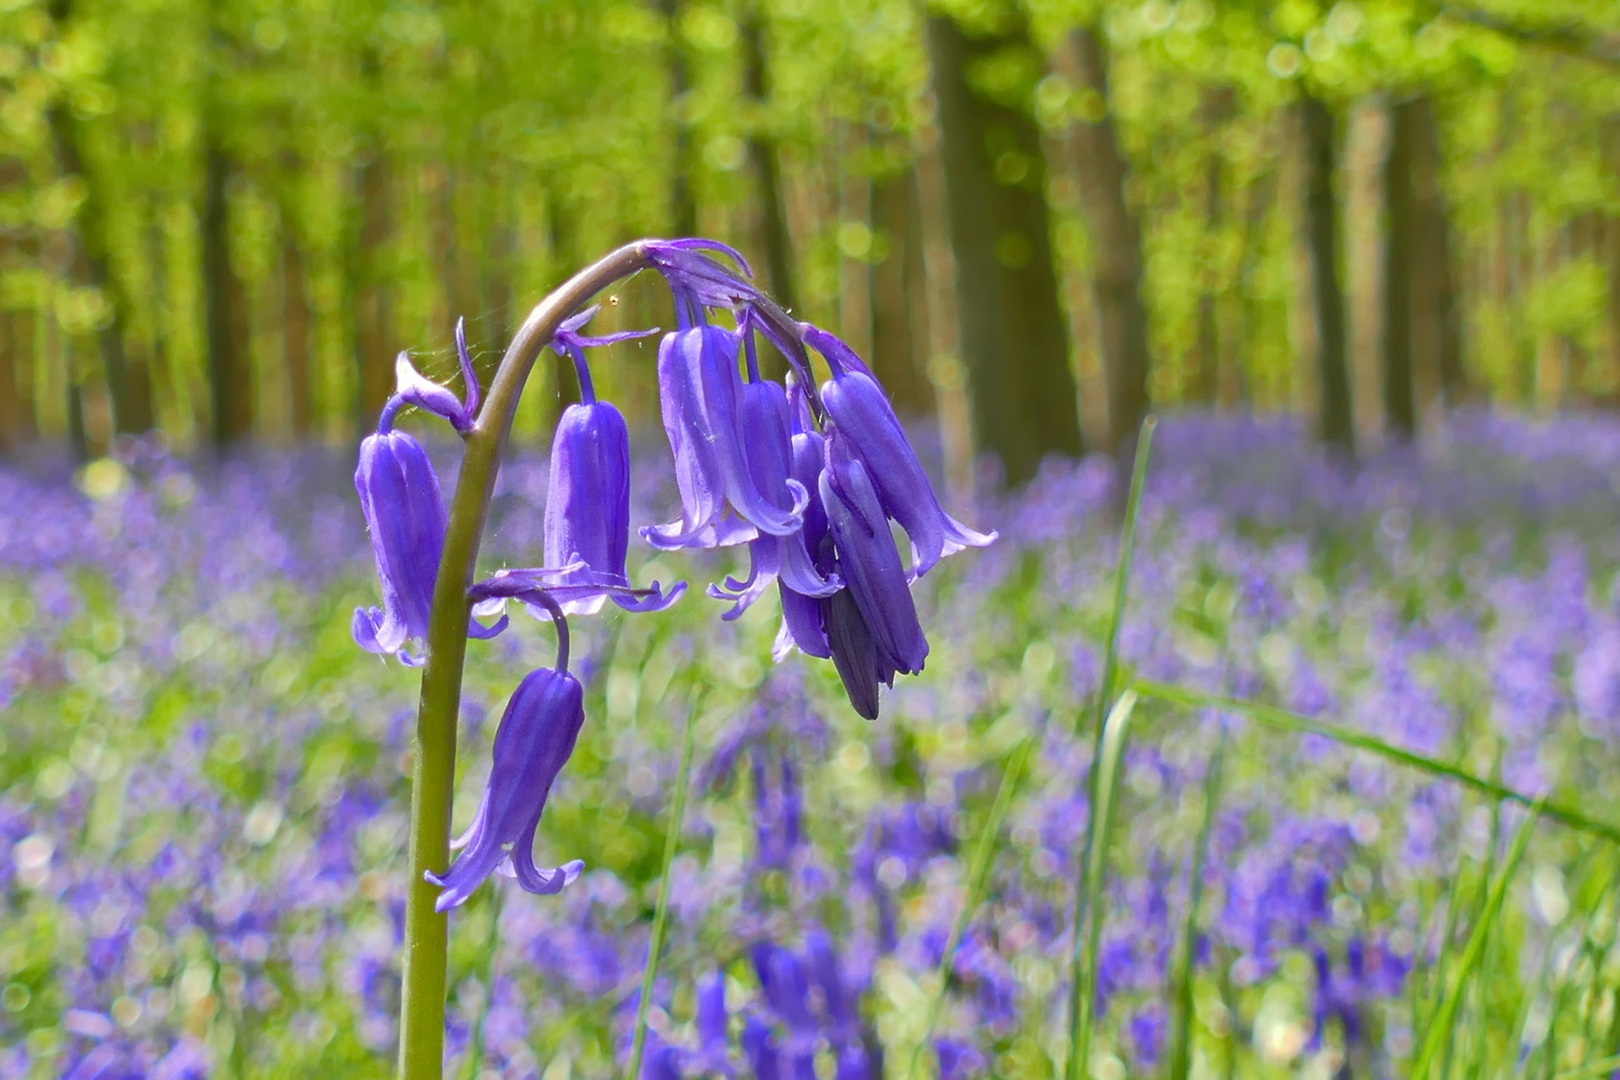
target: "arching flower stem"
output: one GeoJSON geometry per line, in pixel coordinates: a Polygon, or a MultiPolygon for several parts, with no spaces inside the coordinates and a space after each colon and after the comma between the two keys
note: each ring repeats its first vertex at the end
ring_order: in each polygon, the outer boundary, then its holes
{"type": "MultiPolygon", "coordinates": [[[[447,977],[447,917],[433,909],[439,891],[424,878],[425,873],[444,874],[448,868],[457,725],[471,603],[469,595],[499,464],[521,392],[539,354],[565,321],[601,290],[649,265],[645,242],[636,242],[618,249],[576,274],[532,309],[505,352],[475,422],[464,434],[465,450],[451,503],[442,557],[434,589],[414,746],[409,849],[410,872],[406,908],[398,1073],[405,1080],[438,1080],[442,1071],[447,977]]],[[[558,619],[560,664],[566,662],[566,632],[558,619]]]]}

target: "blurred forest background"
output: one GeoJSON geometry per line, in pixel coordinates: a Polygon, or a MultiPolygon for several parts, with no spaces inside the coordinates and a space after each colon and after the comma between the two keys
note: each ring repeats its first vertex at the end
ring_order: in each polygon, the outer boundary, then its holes
{"type": "MultiPolygon", "coordinates": [[[[774,295],[803,316],[835,326],[873,363],[903,414],[938,417],[958,476],[975,448],[998,454],[1013,482],[1031,475],[1042,454],[1118,447],[1148,406],[1299,412],[1343,450],[1413,435],[1450,405],[1620,408],[1620,7],[1604,0],[1546,0],[1450,7],[1413,0],[1093,3],[1070,0],[461,0],[0,0],[0,443],[13,454],[65,443],[82,457],[103,453],[118,435],[160,429],[180,448],[348,440],[370,423],[391,385],[394,353],[408,347],[431,376],[452,377],[451,327],[462,314],[485,371],[530,303],[586,260],[639,235],[708,234],[743,248],[774,295]]],[[[600,361],[599,386],[648,422],[657,404],[649,351],[626,346],[600,361]]],[[[575,387],[547,364],[519,419],[519,434],[543,432],[575,387]]],[[[630,285],[602,323],[669,325],[651,290],[630,285]]]]}

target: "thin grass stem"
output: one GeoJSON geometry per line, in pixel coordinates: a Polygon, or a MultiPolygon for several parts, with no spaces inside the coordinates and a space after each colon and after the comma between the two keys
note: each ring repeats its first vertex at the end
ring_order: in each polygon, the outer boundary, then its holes
{"type": "MultiPolygon", "coordinates": [[[[1094,734],[1091,772],[1087,782],[1089,815],[1076,870],[1075,906],[1070,924],[1073,928],[1072,972],[1077,973],[1082,960],[1080,927],[1086,915],[1086,900],[1090,887],[1089,875],[1096,843],[1097,803],[1099,777],[1098,766],[1105,736],[1105,719],[1113,705],[1118,666],[1118,642],[1128,600],[1129,579],[1133,560],[1137,526],[1156,425],[1156,419],[1150,416],[1143,422],[1138,436],[1115,575],[1113,605],[1106,638],[1104,662],[1093,712],[1094,734]]],[[[1082,1024],[1082,996],[1078,983],[1071,980],[1068,1025],[1069,1079],[1076,1080],[1080,1077],[1077,1050],[1082,1024]]]]}
{"type": "Polygon", "coordinates": [[[1076,1080],[1085,1075],[1089,1059],[1102,918],[1102,896],[1117,783],[1137,694],[1128,690],[1121,694],[1103,727],[1101,754],[1094,767],[1097,784],[1088,833],[1093,835],[1085,881],[1090,894],[1084,902],[1084,935],[1080,924],[1075,925],[1076,945],[1071,957],[1071,1019],[1075,1024],[1071,1039],[1067,1075],[1070,1080],[1076,1080]]]}
{"type": "Polygon", "coordinates": [[[1207,769],[1204,788],[1204,811],[1190,872],[1188,908],[1180,947],[1176,957],[1171,983],[1174,1005],[1175,1032],[1173,1038],[1169,1072],[1170,1080],[1186,1080],[1191,1070],[1191,1039],[1194,1020],[1193,995],[1193,968],[1196,957],[1199,912],[1203,889],[1203,877],[1217,810],[1224,762],[1224,754],[1228,733],[1223,720],[1207,769]]]}
{"type": "Polygon", "coordinates": [[[1471,977],[1482,956],[1492,928],[1501,909],[1510,883],[1541,817],[1542,805],[1537,801],[1517,830],[1506,858],[1489,891],[1485,906],[1475,924],[1454,972],[1449,977],[1445,996],[1430,1021],[1411,1073],[1414,1080],[1425,1080],[1450,1043],[1458,1009],[1471,977]]]}
{"type": "Polygon", "coordinates": [[[1132,687],[1142,698],[1151,698],[1192,708],[1213,708],[1244,715],[1267,726],[1295,732],[1319,735],[1435,776],[1442,777],[1493,798],[1535,808],[1540,815],[1572,829],[1620,845],[1620,826],[1592,818],[1566,805],[1545,801],[1476,775],[1459,766],[1397,747],[1372,736],[1336,723],[1296,714],[1282,709],[1223,696],[1150,681],[1136,681],[1132,687]]]}
{"type": "Polygon", "coordinates": [[[671,867],[679,841],[682,826],[695,739],[696,722],[703,696],[701,692],[688,709],[680,760],[662,859],[659,891],[637,1009],[630,1064],[625,1076],[632,1079],[638,1077],[645,1046],[648,1016],[666,929],[671,883],[671,867]]]}

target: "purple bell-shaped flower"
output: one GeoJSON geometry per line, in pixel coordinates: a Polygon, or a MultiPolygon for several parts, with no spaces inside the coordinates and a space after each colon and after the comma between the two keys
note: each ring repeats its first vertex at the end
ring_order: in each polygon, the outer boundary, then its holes
{"type": "Polygon", "coordinates": [[[761,533],[783,537],[799,530],[808,493],[801,485],[785,478],[776,490],[762,491],[750,469],[742,426],[742,385],[737,371],[738,334],[700,322],[665,336],[660,345],[658,371],[663,422],[674,454],[676,479],[682,505],[682,519],[664,525],[644,527],[640,532],[657,548],[717,547],[746,542],[761,533]]]}
{"type": "MultiPolygon", "coordinates": [[[[750,572],[744,580],[727,577],[723,587],[709,586],[710,597],[736,601],[723,619],[736,619],[776,582],[801,597],[818,598],[832,595],[842,584],[836,576],[821,573],[807,547],[808,524],[815,498],[806,497],[801,528],[786,536],[763,534],[749,542],[750,572]]],[[[751,381],[743,387],[743,426],[747,464],[759,490],[784,490],[794,484],[808,492],[814,488],[814,474],[805,482],[793,467],[793,442],[789,430],[790,407],[786,391],[780,384],[760,378],[750,339],[747,352],[751,381]]]]}
{"type": "Polygon", "coordinates": [[[383,603],[381,608],[356,608],[351,629],[356,643],[369,652],[398,655],[402,661],[414,667],[421,660],[405,649],[406,642],[426,640],[434,586],[444,542],[447,515],[437,478],[422,446],[407,433],[391,430],[371,434],[361,442],[355,485],[372,544],[383,603]]]}
{"type": "Polygon", "coordinates": [[[638,332],[586,339],[575,332],[597,309],[592,308],[567,321],[558,335],[556,349],[573,357],[583,402],[566,407],[554,433],[544,523],[544,554],[547,567],[568,568],[552,576],[551,585],[570,587],[559,591],[564,614],[594,614],[608,596],[627,611],[644,612],[662,610],[674,602],[686,588],[683,582],[663,594],[655,581],[648,596],[629,596],[626,563],[630,523],[630,444],[626,421],[614,405],[597,399],[582,348],[640,336],[638,332]],[[602,593],[588,595],[590,586],[601,586],[602,593]]]}
{"type": "Polygon", "coordinates": [[[494,871],[515,877],[521,887],[535,894],[555,894],[578,878],[584,863],[576,859],[556,868],[537,868],[532,850],[537,828],[553,783],[571,755],[584,720],[582,685],[567,670],[567,636],[559,615],[559,667],[536,669],[522,680],[509,701],[494,739],[492,771],[472,825],[451,847],[463,852],[443,878],[429,872],[426,879],[444,889],[434,906],[440,912],[462,904],[494,871]]]}
{"type": "Polygon", "coordinates": [[[943,557],[967,547],[986,547],[998,537],[996,533],[980,533],[946,515],[884,392],[857,355],[836,336],[807,325],[803,339],[825,357],[834,376],[821,385],[821,400],[830,418],[863,461],[883,511],[904,529],[911,539],[914,577],[925,573],[943,557]]]}
{"type": "Polygon", "coordinates": [[[888,523],[865,464],[846,449],[841,429],[834,429],[827,441],[827,463],[820,477],[820,493],[837,553],[837,569],[847,588],[827,601],[824,620],[835,661],[845,652],[839,674],[846,675],[846,664],[859,665],[860,700],[847,675],[844,680],[858,711],[867,716],[864,705],[872,705],[870,719],[876,719],[876,693],[870,677],[892,686],[893,675],[920,673],[929,650],[888,523]],[[861,648],[862,629],[870,648],[861,648]],[[849,655],[848,649],[865,655],[849,655]]]}

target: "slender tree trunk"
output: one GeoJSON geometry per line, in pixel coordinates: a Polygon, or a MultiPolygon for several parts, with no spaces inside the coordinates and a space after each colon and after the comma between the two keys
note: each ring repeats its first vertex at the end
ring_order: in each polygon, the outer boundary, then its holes
{"type": "Polygon", "coordinates": [[[1150,366],[1146,315],[1141,295],[1142,267],[1140,228],[1124,192],[1129,170],[1120,150],[1111,115],[1106,53],[1095,29],[1081,25],[1069,33],[1069,51],[1081,90],[1092,104],[1088,115],[1077,122],[1071,133],[1075,154],[1075,171],[1083,212],[1091,233],[1094,257],[1093,284],[1101,350],[1109,394],[1109,448],[1126,457],[1134,446],[1134,437],[1150,405],[1148,385],[1150,366]]]}
{"type": "Polygon", "coordinates": [[[1203,206],[1205,255],[1197,318],[1196,361],[1191,387],[1193,399],[1206,406],[1217,401],[1221,381],[1221,347],[1217,306],[1220,289],[1217,279],[1216,256],[1223,216],[1223,156],[1219,151],[1218,138],[1222,127],[1231,116],[1235,106],[1235,93],[1230,86],[1206,88],[1200,111],[1205,134],[1210,144],[1205,165],[1203,206]]]}
{"type": "Polygon", "coordinates": [[[304,440],[311,436],[314,426],[311,361],[312,311],[308,288],[308,271],[290,207],[283,206],[281,223],[282,320],[285,373],[289,392],[290,425],[295,439],[304,440]]]}
{"type": "MultiPolygon", "coordinates": [[[[791,239],[783,197],[778,152],[765,121],[761,119],[751,130],[747,144],[748,159],[755,189],[767,284],[772,295],[785,310],[794,311],[796,300],[791,239]]],[[[768,106],[769,87],[761,21],[758,13],[751,5],[741,24],[740,37],[743,52],[744,92],[762,118],[768,106]]]]}
{"type": "Polygon", "coordinates": [[[870,263],[872,228],[872,181],[864,166],[865,151],[869,134],[863,122],[839,121],[835,126],[838,131],[837,225],[840,248],[838,314],[840,333],[859,356],[872,357],[871,269],[870,263]],[[867,247],[849,247],[845,240],[859,240],[864,236],[867,247]]]}
{"type": "Polygon", "coordinates": [[[229,252],[228,185],[233,166],[211,132],[205,151],[205,179],[201,234],[205,328],[212,411],[212,442],[220,451],[249,439],[253,426],[252,374],[248,346],[248,311],[245,285],[231,263],[229,252]]]}
{"type": "Polygon", "coordinates": [[[1044,156],[1038,130],[1027,114],[978,97],[969,86],[968,69],[977,60],[1009,48],[1029,47],[1022,27],[1000,36],[971,40],[946,16],[928,19],[927,39],[942,139],[946,200],[954,260],[961,350],[966,361],[974,431],[979,450],[998,455],[1009,483],[1018,484],[1033,476],[1042,458],[1049,453],[1078,455],[1082,448],[1074,384],[1050,243],[1044,156]]]}
{"type": "Polygon", "coordinates": [[[658,10],[667,22],[668,44],[667,54],[672,119],[674,130],[673,166],[671,184],[671,218],[674,234],[680,237],[696,236],[699,230],[695,197],[692,188],[693,157],[691,141],[688,95],[690,88],[687,60],[681,39],[680,21],[681,11],[680,0],[656,0],[658,10]]]}
{"type": "MultiPolygon", "coordinates": [[[[61,94],[46,111],[58,168],[63,177],[79,177],[84,195],[75,224],[76,242],[71,264],[72,277],[81,285],[98,290],[108,310],[96,334],[107,387],[112,403],[114,430],[120,433],[143,433],[153,426],[150,380],[144,364],[127,356],[124,338],[128,302],[110,269],[106,240],[106,198],[99,178],[87,168],[81,151],[82,137],[79,121],[75,118],[61,94]]],[[[70,0],[55,0],[50,13],[60,30],[71,16],[70,0]]]]}
{"type": "Polygon", "coordinates": [[[358,377],[357,423],[362,431],[370,426],[392,391],[394,350],[393,295],[386,278],[384,252],[392,233],[392,182],[390,162],[374,135],[370,146],[363,150],[355,178],[359,217],[359,227],[355,285],[356,361],[358,377]]]}
{"type": "Polygon", "coordinates": [[[910,167],[874,182],[872,197],[872,226],[882,256],[871,266],[872,364],[899,413],[916,416],[929,415],[935,410],[934,394],[927,377],[923,343],[927,336],[921,220],[915,167],[910,167]]]}
{"type": "Polygon", "coordinates": [[[1346,346],[1344,297],[1338,274],[1339,246],[1339,217],[1334,191],[1336,136],[1334,117],[1324,102],[1308,96],[1299,103],[1304,149],[1304,205],[1315,323],[1318,400],[1317,428],[1319,439],[1349,455],[1354,453],[1354,429],[1346,346]]]}
{"type": "Polygon", "coordinates": [[[1415,174],[1419,131],[1414,101],[1404,101],[1392,106],[1389,146],[1384,161],[1383,189],[1386,206],[1386,235],[1384,249],[1382,340],[1380,354],[1380,387],[1387,434],[1405,441],[1414,439],[1418,430],[1413,358],[1415,263],[1420,251],[1420,213],[1415,174]]]}
{"type": "MultiPolygon", "coordinates": [[[[1241,252],[1237,281],[1240,296],[1237,340],[1223,368],[1218,393],[1220,407],[1233,410],[1248,404],[1250,396],[1249,367],[1263,337],[1266,322],[1263,303],[1259,295],[1258,280],[1265,257],[1265,233],[1279,185],[1278,169],[1274,165],[1266,167],[1251,183],[1246,193],[1241,252]]],[[[1274,148],[1275,118],[1267,130],[1273,136],[1269,141],[1274,148]]]]}
{"type": "MultiPolygon", "coordinates": [[[[35,316],[33,308],[0,307],[0,453],[8,453],[37,439],[37,426],[34,410],[35,316]]],[[[19,265],[39,261],[38,245],[32,229],[0,227],[0,275],[19,265]]],[[[13,197],[25,187],[29,178],[23,161],[0,159],[0,191],[13,197]]]]}
{"type": "Polygon", "coordinates": [[[1420,370],[1429,369],[1442,407],[1458,403],[1466,393],[1466,378],[1462,361],[1462,335],[1453,265],[1451,214],[1440,183],[1442,161],[1438,129],[1432,100],[1424,95],[1403,106],[1409,113],[1405,121],[1410,125],[1413,188],[1416,216],[1412,304],[1414,358],[1420,370]]]}

